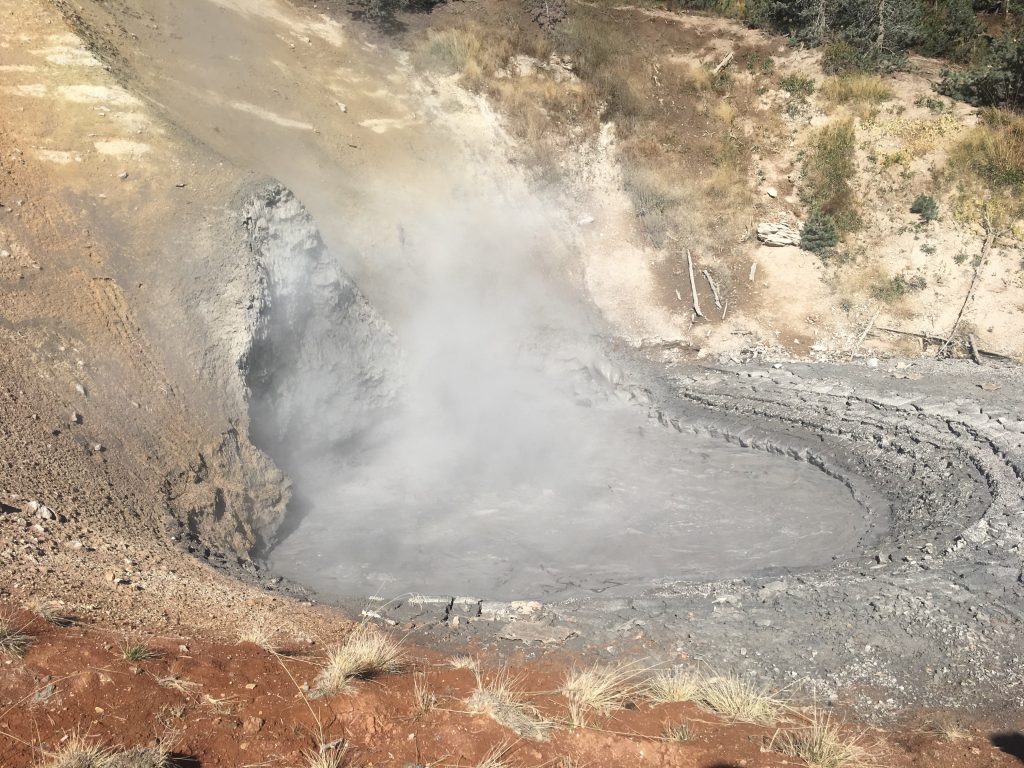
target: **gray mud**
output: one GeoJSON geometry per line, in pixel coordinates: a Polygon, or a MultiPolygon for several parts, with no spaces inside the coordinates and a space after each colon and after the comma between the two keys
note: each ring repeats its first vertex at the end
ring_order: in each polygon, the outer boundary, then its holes
{"type": "Polygon", "coordinates": [[[564,434],[586,444],[570,444],[581,469],[571,473],[545,471],[545,465],[511,485],[490,483],[486,475],[466,473],[460,484],[430,478],[430,444],[419,468],[395,467],[389,474],[373,470],[380,465],[373,453],[391,449],[389,443],[334,458],[339,482],[315,489],[316,504],[268,557],[274,571],[335,597],[421,593],[472,593],[496,599],[553,600],[590,595],[628,595],[665,577],[693,580],[820,566],[856,551],[868,522],[846,486],[811,464],[758,451],[702,435],[684,435],[651,419],[638,407],[610,404],[580,408],[573,422],[559,425],[564,434]]]}

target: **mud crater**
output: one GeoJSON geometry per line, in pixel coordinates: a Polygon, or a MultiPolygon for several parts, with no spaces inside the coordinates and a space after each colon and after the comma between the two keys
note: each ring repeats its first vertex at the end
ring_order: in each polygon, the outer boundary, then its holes
{"type": "Polygon", "coordinates": [[[651,398],[657,372],[641,360],[613,351],[607,341],[550,331],[503,356],[488,356],[455,371],[411,370],[400,339],[330,256],[308,215],[287,189],[272,185],[251,199],[245,213],[251,251],[258,257],[262,298],[250,349],[242,364],[250,394],[251,437],[288,473],[294,484],[289,516],[265,555],[274,571],[332,598],[409,594],[472,594],[494,599],[542,599],[629,595],[655,584],[774,574],[820,568],[857,555],[886,528],[887,505],[798,436],[775,435],[756,442],[700,418],[671,418],[651,398]],[[499,390],[488,397],[466,391],[481,381],[499,390]]]}

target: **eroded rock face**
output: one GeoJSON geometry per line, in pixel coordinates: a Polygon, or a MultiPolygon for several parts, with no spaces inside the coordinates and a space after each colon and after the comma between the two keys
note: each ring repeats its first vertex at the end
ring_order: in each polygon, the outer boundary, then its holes
{"type": "Polygon", "coordinates": [[[232,296],[245,307],[228,317],[223,307],[207,318],[224,338],[217,343],[237,356],[235,365],[248,413],[235,413],[231,427],[199,449],[188,466],[171,475],[166,482],[167,499],[192,547],[199,546],[229,562],[273,546],[294,493],[287,475],[304,460],[355,438],[376,409],[389,403],[395,386],[398,350],[392,331],[332,259],[310,217],[292,193],[277,183],[268,183],[243,196],[240,215],[244,247],[242,267],[225,278],[246,284],[233,286],[232,296]]]}
{"type": "Polygon", "coordinates": [[[287,446],[294,451],[317,451],[350,439],[360,431],[368,414],[390,402],[395,392],[395,374],[399,353],[394,334],[347,275],[332,260],[310,216],[288,189],[272,184],[253,196],[243,211],[251,251],[256,262],[259,288],[251,346],[239,364],[250,393],[250,434],[260,446],[287,446]]]}
{"type": "Polygon", "coordinates": [[[269,457],[256,448],[232,427],[217,440],[203,447],[189,468],[168,481],[168,499],[185,524],[192,539],[243,558],[259,547],[268,537],[272,537],[283,522],[290,497],[290,483],[269,457]]]}

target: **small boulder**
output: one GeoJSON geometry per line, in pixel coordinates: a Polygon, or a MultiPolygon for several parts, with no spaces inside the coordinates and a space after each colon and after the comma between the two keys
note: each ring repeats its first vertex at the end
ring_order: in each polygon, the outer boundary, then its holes
{"type": "Polygon", "coordinates": [[[773,223],[764,222],[757,224],[757,239],[766,245],[774,247],[779,247],[793,245],[799,245],[800,241],[800,234],[798,230],[788,224],[782,223],[773,223]]]}

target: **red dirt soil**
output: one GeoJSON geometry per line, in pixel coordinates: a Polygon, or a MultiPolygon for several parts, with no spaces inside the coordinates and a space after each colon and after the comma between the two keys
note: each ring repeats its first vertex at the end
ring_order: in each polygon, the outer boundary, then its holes
{"type": "MultiPolygon", "coordinates": [[[[544,741],[523,740],[485,716],[468,713],[465,700],[475,688],[474,672],[455,668],[440,654],[411,648],[405,672],[354,683],[345,694],[316,699],[309,696],[325,652],[321,644],[312,640],[274,655],[251,643],[223,644],[196,638],[144,637],[159,657],[138,663],[123,659],[124,636],[96,625],[52,626],[28,611],[8,609],[7,614],[33,638],[23,657],[6,656],[0,664],[0,767],[16,768],[44,763],[44,751],[59,749],[63,741],[77,733],[106,746],[162,745],[178,756],[176,766],[304,765],[303,755],[322,741],[347,745],[346,766],[477,765],[489,752],[504,745],[508,766],[603,766],[646,765],[712,768],[802,765],[800,760],[765,750],[775,728],[728,722],[689,703],[653,706],[641,701],[581,729],[559,724],[544,741]],[[415,679],[424,679],[437,704],[426,712],[416,705],[415,679]],[[667,726],[688,725],[690,739],[676,742],[663,737],[667,726]]],[[[965,736],[949,742],[925,725],[937,719],[920,713],[916,724],[885,732],[870,730],[863,736],[879,765],[958,768],[1020,765],[1020,760],[990,744],[990,731],[980,722],[964,728],[965,736]]],[[[566,699],[556,693],[569,662],[558,654],[516,660],[517,685],[547,718],[564,722],[567,717],[566,699]]],[[[485,681],[501,670],[483,668],[485,681]]]]}

